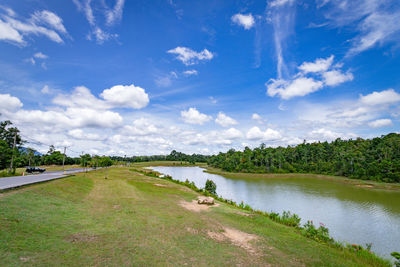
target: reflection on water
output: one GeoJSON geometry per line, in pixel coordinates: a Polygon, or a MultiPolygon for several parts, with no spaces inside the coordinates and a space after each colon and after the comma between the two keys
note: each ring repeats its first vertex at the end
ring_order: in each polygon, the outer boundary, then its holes
{"type": "Polygon", "coordinates": [[[320,222],[326,224],[330,231],[331,236],[338,240],[365,246],[366,243],[373,243],[372,249],[379,254],[390,257],[390,253],[394,251],[400,251],[400,193],[381,190],[372,190],[327,180],[312,178],[236,179],[227,178],[219,175],[205,173],[201,167],[150,167],[158,172],[170,175],[175,179],[183,181],[187,179],[194,182],[198,188],[204,187],[206,179],[212,179],[217,185],[217,194],[227,199],[231,199],[237,202],[243,201],[256,209],[267,211],[281,212],[286,210],[296,213],[303,219],[302,224],[307,220],[312,220],[318,226],[320,222]]]}

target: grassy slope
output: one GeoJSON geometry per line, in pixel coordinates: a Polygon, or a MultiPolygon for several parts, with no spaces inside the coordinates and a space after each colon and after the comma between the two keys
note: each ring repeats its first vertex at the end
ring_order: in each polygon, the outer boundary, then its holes
{"type": "Polygon", "coordinates": [[[104,179],[104,170],[100,170],[0,194],[0,261],[3,266],[33,265],[40,266],[86,266],[177,265],[218,266],[245,265],[302,266],[381,266],[382,264],[370,261],[351,252],[336,249],[303,237],[293,229],[276,223],[265,217],[257,215],[250,217],[237,214],[239,210],[224,204],[199,213],[187,210],[177,204],[182,200],[190,201],[198,195],[187,188],[164,180],[148,177],[132,172],[127,168],[110,168],[108,180],[104,179]],[[252,244],[257,252],[253,254],[227,241],[216,241],[208,237],[207,231],[221,232],[222,227],[228,227],[259,236],[252,244]],[[155,186],[154,183],[166,185],[166,187],[155,186]]]}

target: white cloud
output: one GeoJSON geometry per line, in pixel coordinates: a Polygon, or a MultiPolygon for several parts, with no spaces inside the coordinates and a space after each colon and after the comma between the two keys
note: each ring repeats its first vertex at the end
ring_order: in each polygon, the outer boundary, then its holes
{"type": "Polygon", "coordinates": [[[132,85],[126,85],[128,86],[118,85],[112,87],[112,88],[104,90],[101,95],[107,102],[115,107],[124,107],[129,108],[140,109],[144,107],[149,103],[149,99],[148,95],[143,88],[136,86],[132,85]]]}
{"type": "Polygon", "coordinates": [[[31,19],[34,23],[39,25],[42,24],[54,29],[55,30],[64,34],[67,34],[67,31],[63,24],[63,20],[57,15],[54,13],[47,10],[42,10],[44,11],[37,11],[32,14],[31,19]]]}
{"type": "Polygon", "coordinates": [[[17,110],[23,106],[23,105],[20,100],[16,97],[12,96],[9,94],[0,94],[0,101],[1,105],[0,106],[0,110],[14,111],[17,110]]]}
{"type": "Polygon", "coordinates": [[[393,125],[392,120],[390,119],[377,119],[379,120],[372,121],[368,123],[369,126],[373,128],[377,128],[389,126],[393,125]]]}
{"type": "Polygon", "coordinates": [[[238,124],[237,123],[237,121],[232,118],[221,112],[219,112],[216,119],[215,120],[216,123],[224,127],[227,127],[238,124]]]}
{"type": "Polygon", "coordinates": [[[346,56],[354,55],[380,45],[383,45],[391,42],[397,44],[399,40],[400,24],[396,22],[400,21],[400,9],[398,8],[396,0],[367,0],[353,0],[349,1],[336,0],[325,1],[319,6],[323,8],[324,15],[327,19],[327,26],[332,27],[344,28],[350,30],[357,34],[351,41],[351,46],[346,56]]]}
{"type": "Polygon", "coordinates": [[[99,99],[92,94],[89,89],[83,86],[77,86],[70,95],[66,94],[60,94],[55,97],[52,101],[54,104],[66,107],[83,107],[81,108],[90,107],[93,109],[106,109],[110,107],[103,101],[99,99]]]}
{"type": "Polygon", "coordinates": [[[317,91],[326,86],[335,86],[345,82],[353,80],[353,74],[348,70],[345,74],[339,69],[343,66],[340,64],[332,65],[334,57],[333,55],[325,59],[319,58],[312,62],[305,62],[298,67],[300,71],[287,80],[283,79],[270,79],[266,84],[267,90],[267,94],[272,97],[277,95],[284,99],[288,99],[299,96],[304,96],[317,91]]]}
{"type": "Polygon", "coordinates": [[[49,57],[41,52],[38,52],[34,54],[33,57],[36,58],[42,59],[46,59],[49,57]]]}
{"type": "Polygon", "coordinates": [[[147,119],[142,117],[138,119],[134,120],[133,124],[124,126],[123,131],[124,134],[130,136],[142,136],[160,133],[161,129],[156,126],[147,119]]]}
{"type": "Polygon", "coordinates": [[[321,129],[317,129],[310,132],[308,136],[313,139],[316,140],[331,141],[344,136],[343,135],[343,134],[331,131],[331,130],[323,128],[319,128],[321,129]]]}
{"type": "Polygon", "coordinates": [[[65,28],[62,23],[62,19],[52,12],[46,10],[38,11],[31,15],[31,18],[26,20],[25,22],[17,19],[15,12],[8,8],[6,9],[1,9],[6,11],[7,14],[0,14],[0,40],[4,40],[16,43],[21,45],[25,45],[24,35],[41,35],[45,36],[51,40],[58,43],[63,43],[63,40],[59,34],[59,33],[67,35],[67,32],[65,28]]]}
{"type": "Polygon", "coordinates": [[[198,71],[196,70],[189,70],[182,72],[187,75],[198,75],[198,71]]]}
{"type": "Polygon", "coordinates": [[[24,43],[24,41],[22,35],[10,25],[0,19],[0,40],[5,40],[14,42],[19,43],[24,43]]]}
{"type": "Polygon", "coordinates": [[[331,66],[333,62],[334,58],[334,57],[332,54],[331,56],[325,59],[319,58],[314,61],[316,62],[305,62],[301,64],[298,68],[305,73],[316,72],[324,72],[328,70],[331,66]]]}
{"type": "Polygon", "coordinates": [[[353,74],[349,72],[345,73],[343,73],[339,70],[333,70],[325,72],[322,74],[324,78],[324,83],[329,86],[334,86],[348,81],[352,81],[354,78],[353,74]]]}
{"type": "Polygon", "coordinates": [[[238,130],[235,128],[230,128],[224,131],[223,130],[222,136],[227,139],[231,140],[238,139],[242,138],[243,136],[242,132],[238,130]]]}
{"type": "Polygon", "coordinates": [[[185,47],[176,47],[176,48],[166,51],[171,54],[176,54],[177,56],[176,58],[186,65],[192,65],[196,64],[200,61],[205,60],[210,60],[214,57],[213,53],[206,49],[200,52],[193,51],[192,49],[185,47]]]}
{"type": "Polygon", "coordinates": [[[257,121],[261,121],[262,119],[262,118],[259,114],[255,113],[252,114],[252,119],[257,121]]]}
{"type": "Polygon", "coordinates": [[[52,92],[52,91],[48,85],[46,85],[41,89],[41,93],[44,94],[51,94],[52,92]]]}
{"type": "Polygon", "coordinates": [[[291,5],[294,1],[295,0],[273,0],[269,2],[269,6],[272,7],[278,7],[283,6],[289,4],[287,5],[291,5]]]}
{"type": "Polygon", "coordinates": [[[398,102],[400,102],[400,94],[393,90],[393,89],[390,89],[379,92],[374,91],[373,93],[363,96],[364,95],[360,95],[360,99],[361,103],[368,105],[379,105],[394,104],[398,102]]]}
{"type": "Polygon", "coordinates": [[[97,134],[89,133],[85,132],[81,129],[74,129],[68,131],[68,135],[76,139],[85,140],[104,140],[105,138],[100,136],[97,134]]]}
{"type": "Polygon", "coordinates": [[[116,0],[116,2],[113,9],[107,9],[106,12],[106,20],[108,25],[112,25],[118,21],[120,21],[122,18],[123,9],[125,1],[126,0],[116,0]]]}
{"type": "Polygon", "coordinates": [[[247,31],[248,30],[253,27],[253,26],[255,22],[254,18],[251,13],[247,14],[236,14],[231,17],[232,22],[233,22],[244,27],[247,31]]]}
{"type": "Polygon", "coordinates": [[[248,131],[246,135],[247,139],[252,140],[270,141],[274,141],[278,140],[282,138],[281,134],[278,131],[268,128],[264,131],[260,130],[260,128],[256,126],[254,127],[253,127],[248,131]]]}
{"type": "Polygon", "coordinates": [[[184,122],[191,124],[195,124],[202,125],[206,122],[211,120],[212,118],[212,117],[205,114],[201,113],[195,108],[190,108],[186,111],[181,111],[181,116],[184,122]]]}
{"type": "Polygon", "coordinates": [[[317,91],[323,87],[323,83],[321,81],[317,81],[312,78],[300,77],[294,80],[289,82],[284,80],[278,80],[272,79],[266,84],[267,90],[268,95],[272,97],[278,95],[283,99],[289,99],[298,96],[304,96],[313,92],[317,91]]]}

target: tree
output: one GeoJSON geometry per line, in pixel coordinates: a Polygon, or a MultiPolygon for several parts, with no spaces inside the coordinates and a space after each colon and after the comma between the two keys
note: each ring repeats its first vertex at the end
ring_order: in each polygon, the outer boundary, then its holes
{"type": "Polygon", "coordinates": [[[107,179],[107,171],[108,167],[113,165],[113,161],[109,158],[111,157],[109,157],[104,156],[99,159],[99,166],[104,167],[105,167],[105,179],[107,179]]]}
{"type": "MultiPolygon", "coordinates": [[[[7,120],[0,123],[0,169],[4,169],[8,167],[12,159],[14,159],[18,157],[20,153],[20,147],[24,142],[19,133],[21,132],[15,127],[11,127],[13,122],[7,120]],[[15,141],[15,147],[13,146],[15,141]]],[[[14,163],[12,172],[16,173],[15,172],[16,165],[14,163]]]]}
{"type": "Polygon", "coordinates": [[[212,180],[208,179],[207,180],[205,186],[205,190],[209,192],[210,194],[215,195],[216,195],[216,190],[217,186],[216,185],[212,180]]]}

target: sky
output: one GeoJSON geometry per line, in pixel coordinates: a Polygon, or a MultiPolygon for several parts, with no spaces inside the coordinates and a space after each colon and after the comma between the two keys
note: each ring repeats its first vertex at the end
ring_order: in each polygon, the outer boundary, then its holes
{"type": "Polygon", "coordinates": [[[247,146],[253,149],[262,143],[273,147],[299,144],[303,142],[331,141],[337,139],[372,138],[400,130],[400,3],[396,0],[273,0],[266,1],[180,0],[69,0],[61,1],[39,0],[0,0],[0,120],[11,120],[19,129],[28,146],[45,153],[52,144],[60,151],[66,146],[68,155],[77,156],[83,153],[122,156],[168,154],[173,149],[187,153],[213,154],[231,149],[241,150],[247,146]]]}

